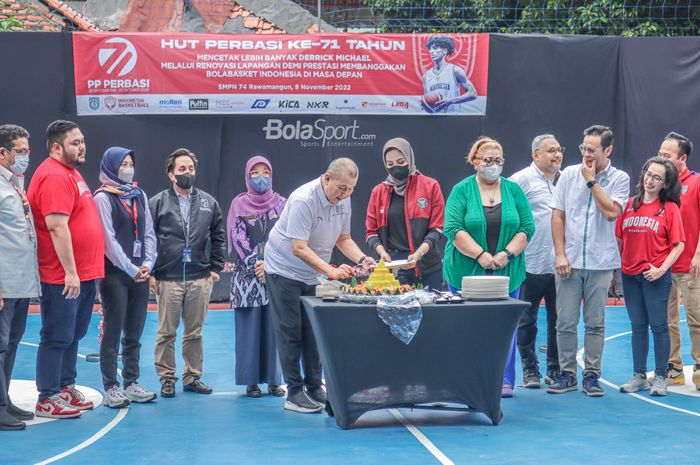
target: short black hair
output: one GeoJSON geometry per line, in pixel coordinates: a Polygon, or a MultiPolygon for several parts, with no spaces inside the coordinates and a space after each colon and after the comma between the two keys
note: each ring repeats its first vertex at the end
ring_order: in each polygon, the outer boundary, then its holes
{"type": "Polygon", "coordinates": [[[186,156],[192,159],[196,170],[198,162],[196,155],[187,148],[179,148],[169,155],[166,161],[166,173],[171,173],[174,169],[176,159],[182,156],[186,156]]]}
{"type": "Polygon", "coordinates": [[[0,126],[0,147],[10,150],[14,147],[14,141],[19,138],[29,138],[29,134],[27,130],[20,126],[12,124],[5,124],[0,126]]]}
{"type": "Polygon", "coordinates": [[[689,158],[693,148],[693,143],[686,137],[678,133],[674,132],[670,132],[665,136],[664,140],[669,140],[669,139],[677,141],[679,149],[678,152],[678,158],[684,154],[689,158]]]}
{"type": "Polygon", "coordinates": [[[614,136],[613,132],[609,127],[601,125],[593,125],[586,129],[583,133],[584,136],[597,136],[601,137],[601,144],[603,149],[604,149],[614,144],[614,136]]]}
{"type": "Polygon", "coordinates": [[[46,131],[47,143],[47,150],[51,151],[51,147],[54,143],[58,143],[62,145],[67,133],[67,132],[80,127],[77,123],[65,120],[56,120],[49,124],[46,131]]]}
{"type": "Polygon", "coordinates": [[[455,50],[455,45],[453,39],[447,36],[433,36],[428,39],[426,44],[426,48],[429,49],[435,46],[442,48],[447,50],[447,54],[448,56],[453,54],[455,50]]]}

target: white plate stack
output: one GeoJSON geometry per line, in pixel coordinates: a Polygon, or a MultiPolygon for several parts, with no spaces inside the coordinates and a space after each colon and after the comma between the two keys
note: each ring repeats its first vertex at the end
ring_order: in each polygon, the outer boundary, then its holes
{"type": "Polygon", "coordinates": [[[465,276],[462,280],[462,286],[461,295],[466,299],[476,301],[503,300],[509,298],[509,277],[505,276],[465,276]]]}

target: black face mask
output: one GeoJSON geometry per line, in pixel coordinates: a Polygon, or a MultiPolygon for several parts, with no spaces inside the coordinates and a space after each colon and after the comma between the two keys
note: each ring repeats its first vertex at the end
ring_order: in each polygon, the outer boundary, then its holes
{"type": "Polygon", "coordinates": [[[406,179],[409,175],[409,169],[408,165],[398,165],[392,167],[388,169],[389,174],[397,180],[402,181],[406,179]]]}
{"type": "Polygon", "coordinates": [[[179,174],[175,175],[176,181],[176,185],[182,189],[186,190],[190,189],[193,185],[195,180],[195,175],[191,173],[187,173],[183,174],[179,174]]]}

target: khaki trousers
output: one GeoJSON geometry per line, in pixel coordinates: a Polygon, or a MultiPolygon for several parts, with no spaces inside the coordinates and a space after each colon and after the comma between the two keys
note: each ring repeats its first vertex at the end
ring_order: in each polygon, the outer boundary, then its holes
{"type": "Polygon", "coordinates": [[[683,298],[691,342],[691,353],[695,364],[700,366],[700,279],[684,273],[672,273],[672,285],[668,302],[668,323],[671,345],[669,365],[679,371],[683,371],[683,363],[680,352],[681,344],[679,317],[679,309],[680,297],[683,298]]]}
{"type": "Polygon", "coordinates": [[[183,321],[182,355],[185,365],[182,376],[183,384],[189,384],[201,377],[203,364],[203,346],[202,329],[208,310],[208,305],[213,283],[210,277],[188,281],[158,281],[158,327],[154,358],[156,371],[162,384],[167,380],[176,381],[175,343],[177,331],[181,316],[183,321]]]}

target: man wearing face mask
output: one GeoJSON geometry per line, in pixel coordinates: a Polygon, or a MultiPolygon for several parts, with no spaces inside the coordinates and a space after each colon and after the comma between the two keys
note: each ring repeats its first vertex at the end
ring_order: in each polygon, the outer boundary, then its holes
{"type": "Polygon", "coordinates": [[[387,179],[373,189],[367,209],[366,224],[366,238],[368,246],[381,258],[386,262],[399,259],[409,259],[411,268],[400,270],[397,277],[402,284],[421,284],[427,288],[442,290],[442,254],[439,248],[444,219],[444,199],[438,182],[434,179],[424,175],[416,169],[413,150],[409,142],[402,138],[394,138],[385,143],[383,151],[384,165],[388,173],[387,179]]]}
{"type": "Polygon", "coordinates": [[[158,297],[159,326],[155,349],[155,367],[161,381],[161,397],[175,397],[176,368],[174,343],[180,318],[183,322],[182,352],[185,365],[182,376],[183,390],[203,394],[210,394],[213,389],[202,382],[203,358],[202,330],[213,285],[218,279],[226,259],[226,240],[224,222],[219,204],[210,194],[194,187],[198,159],[189,149],[181,148],[173,152],[166,161],[166,172],[173,186],[153,196],[149,203],[158,242],[157,260],[150,279],[150,288],[158,297]]]}
{"type": "Polygon", "coordinates": [[[82,411],[92,409],[94,405],[75,388],[78,342],[86,335],[92,314],[96,291],[96,280],[104,277],[104,243],[101,224],[91,191],[77,169],[85,163],[86,155],[85,138],[75,122],[59,120],[51,123],[47,129],[47,147],[50,155],[35,171],[28,189],[28,198],[35,217],[38,247],[39,270],[41,283],[41,337],[37,354],[37,373],[36,382],[39,396],[35,411],[37,416],[60,418],[78,417],[82,411]]]}
{"type": "Polygon", "coordinates": [[[10,124],[0,126],[0,239],[0,314],[0,430],[17,430],[25,428],[24,420],[31,420],[34,416],[33,412],[25,411],[12,404],[8,394],[17,348],[25,330],[30,297],[39,297],[39,279],[36,247],[36,236],[29,203],[20,185],[19,176],[23,175],[29,163],[29,134],[24,128],[10,124]]]}
{"type": "Polygon", "coordinates": [[[105,278],[99,283],[104,317],[103,335],[100,347],[100,364],[105,392],[103,404],[111,408],[122,408],[133,402],[148,402],[156,398],[156,394],[147,390],[137,382],[139,376],[140,340],[145,323],[149,293],[148,277],[156,259],[156,239],[146,194],[134,183],[134,176],[136,159],[134,151],[120,147],[111,147],[104,152],[100,167],[100,181],[103,185],[95,194],[95,199],[102,222],[105,241],[105,278]],[[122,352],[124,389],[120,388],[117,378],[117,358],[121,340],[122,352]]]}
{"type": "Polygon", "coordinates": [[[580,318],[582,300],[585,331],[584,345],[585,351],[582,388],[585,394],[591,397],[603,396],[604,392],[599,383],[604,342],[605,308],[613,270],[622,267],[615,234],[615,219],[621,215],[629,197],[629,175],[613,166],[609,158],[612,154],[614,138],[612,130],[606,126],[594,125],[584,131],[583,143],[579,146],[583,163],[567,167],[562,173],[552,199],[552,235],[555,252],[555,277],[557,308],[557,337],[559,361],[561,372],[546,392],[556,394],[577,390],[577,365],[578,337],[577,330],[580,318]]]}

